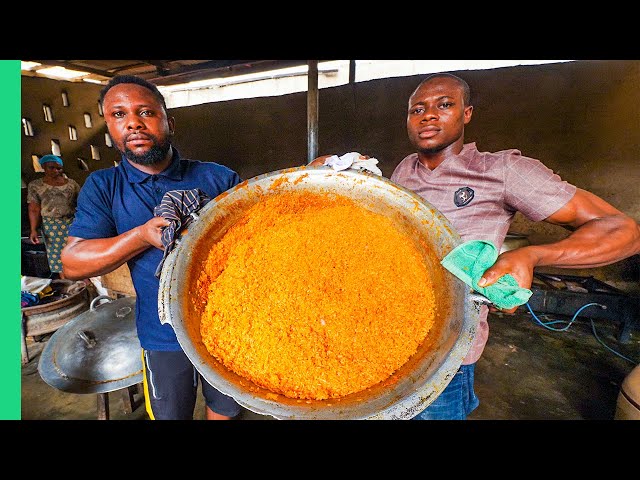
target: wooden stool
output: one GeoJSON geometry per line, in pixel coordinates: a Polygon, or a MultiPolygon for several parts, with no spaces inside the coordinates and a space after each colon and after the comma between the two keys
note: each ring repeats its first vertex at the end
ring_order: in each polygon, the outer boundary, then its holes
{"type": "MultiPolygon", "coordinates": [[[[137,409],[140,405],[144,403],[144,398],[142,386],[142,382],[116,391],[116,392],[120,392],[123,403],[123,410],[125,414],[130,414],[137,409]],[[139,398],[135,398],[136,394],[140,395],[139,398]]],[[[106,393],[97,393],[97,416],[98,420],[110,420],[109,399],[108,392],[106,393]]]]}

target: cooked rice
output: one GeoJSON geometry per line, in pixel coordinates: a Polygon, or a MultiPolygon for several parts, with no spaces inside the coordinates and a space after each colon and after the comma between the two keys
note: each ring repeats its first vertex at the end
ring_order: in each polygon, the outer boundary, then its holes
{"type": "Polygon", "coordinates": [[[366,389],[386,379],[397,370],[415,353],[434,323],[435,297],[431,278],[421,255],[410,238],[397,229],[389,218],[366,210],[347,198],[337,195],[285,192],[259,201],[212,247],[202,273],[201,285],[209,285],[208,298],[201,323],[201,335],[208,351],[230,370],[262,387],[291,398],[320,400],[340,397],[366,389]]]}

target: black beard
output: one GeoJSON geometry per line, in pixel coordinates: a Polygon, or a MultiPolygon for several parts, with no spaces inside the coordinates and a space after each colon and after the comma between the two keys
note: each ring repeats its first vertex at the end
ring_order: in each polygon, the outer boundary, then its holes
{"type": "Polygon", "coordinates": [[[447,146],[434,146],[436,147],[426,148],[418,148],[418,151],[423,154],[429,155],[437,153],[443,150],[447,146]]]}
{"type": "Polygon", "coordinates": [[[169,140],[162,144],[155,143],[147,152],[141,155],[137,155],[131,150],[125,147],[124,156],[130,161],[139,165],[147,166],[154,165],[163,161],[171,148],[171,144],[169,140]]]}

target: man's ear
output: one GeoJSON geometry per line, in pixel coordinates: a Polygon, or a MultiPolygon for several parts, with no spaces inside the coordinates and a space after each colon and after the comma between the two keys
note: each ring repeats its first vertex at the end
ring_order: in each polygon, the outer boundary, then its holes
{"type": "Polygon", "coordinates": [[[473,106],[466,106],[464,110],[464,123],[465,125],[469,123],[471,119],[473,110],[473,106]]]}
{"type": "Polygon", "coordinates": [[[170,133],[172,136],[175,132],[175,118],[173,117],[168,117],[167,119],[170,133]]]}

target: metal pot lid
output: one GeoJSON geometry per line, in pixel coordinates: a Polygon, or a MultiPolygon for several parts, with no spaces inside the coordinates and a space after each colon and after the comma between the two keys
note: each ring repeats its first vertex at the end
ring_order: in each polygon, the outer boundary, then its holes
{"type": "Polygon", "coordinates": [[[66,392],[83,394],[108,392],[134,385],[142,381],[142,371],[141,348],[137,335],[135,317],[135,297],[126,297],[114,300],[107,296],[98,296],[91,303],[90,310],[78,316],[57,330],[46,343],[39,361],[38,370],[43,380],[51,386],[66,392]],[[98,304],[101,300],[112,300],[107,303],[98,304]]]}

